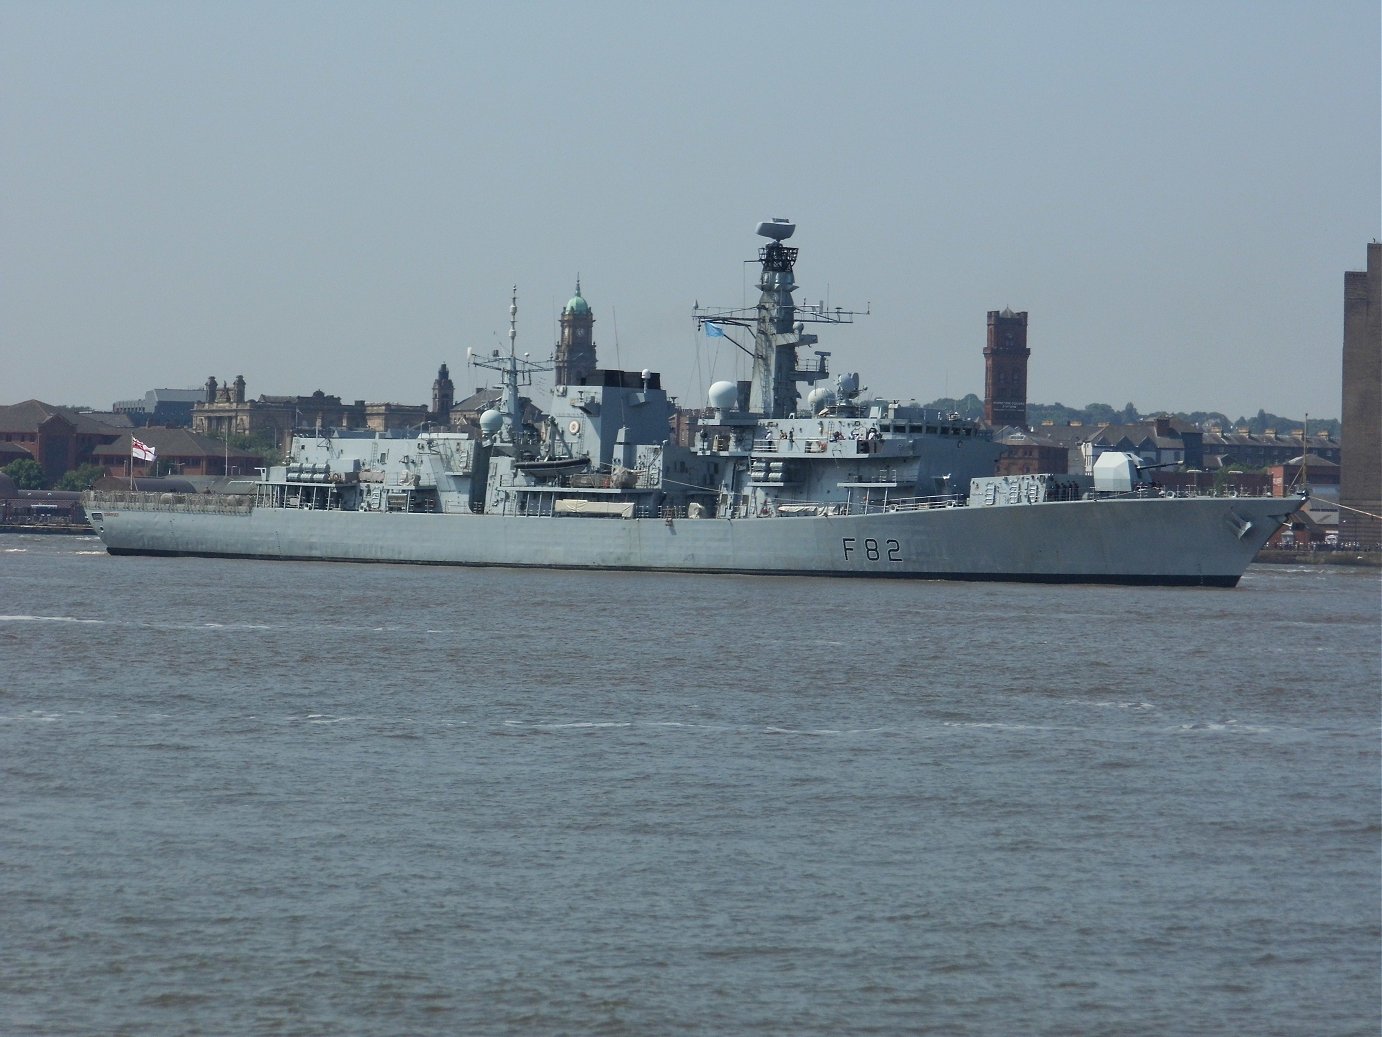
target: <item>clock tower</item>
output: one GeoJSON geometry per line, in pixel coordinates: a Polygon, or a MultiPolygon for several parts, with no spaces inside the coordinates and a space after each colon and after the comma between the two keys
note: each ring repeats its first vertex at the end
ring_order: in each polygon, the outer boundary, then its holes
{"type": "Polygon", "coordinates": [[[566,305],[560,317],[560,340],[556,347],[554,376],[556,385],[571,385],[578,384],[596,369],[597,364],[593,330],[594,319],[587,301],[581,296],[580,282],[577,278],[575,295],[566,305]]]}
{"type": "Polygon", "coordinates": [[[434,381],[432,391],[432,407],[429,417],[431,421],[445,425],[449,423],[451,410],[454,404],[454,385],[450,378],[447,364],[441,363],[437,377],[434,381]]]}

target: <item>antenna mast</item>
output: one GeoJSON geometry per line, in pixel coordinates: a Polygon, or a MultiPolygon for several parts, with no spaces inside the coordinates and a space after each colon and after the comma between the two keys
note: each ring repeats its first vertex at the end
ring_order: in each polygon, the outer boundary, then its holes
{"type": "Polygon", "coordinates": [[[816,345],[818,337],[803,330],[806,323],[850,324],[857,313],[837,307],[829,310],[824,302],[798,307],[792,297],[797,288],[793,271],[799,249],[782,244],[795,233],[796,225],[783,218],[758,223],[756,233],[771,240],[759,250],[761,296],[756,307],[710,311],[696,307],[693,313],[699,327],[707,323],[752,329],[754,338],[751,409],[766,417],[788,417],[796,411],[799,394],[795,383],[810,384],[828,377],[826,360],[830,352],[817,350],[814,365],[799,367],[798,348],[816,345]]]}

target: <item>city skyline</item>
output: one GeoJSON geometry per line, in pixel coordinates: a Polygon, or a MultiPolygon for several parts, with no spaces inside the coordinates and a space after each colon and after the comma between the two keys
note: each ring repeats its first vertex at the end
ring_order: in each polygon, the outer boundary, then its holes
{"type": "MultiPolygon", "coordinates": [[[[1118,405],[1104,399],[1072,404],[1062,400],[1029,400],[1025,401],[1030,411],[1027,426],[1038,431],[1047,421],[1047,411],[1096,412],[1098,420],[1104,420],[1103,407],[1117,415],[1131,407],[1138,415],[1131,423],[1146,423],[1163,416],[1219,415],[1226,421],[1216,423],[1225,429],[1255,422],[1265,414],[1269,427],[1274,419],[1280,434],[1296,433],[1301,422],[1308,421],[1311,431],[1317,432],[1327,426],[1336,429],[1343,424],[1337,412],[1280,414],[1259,407],[1231,412],[1222,408],[1189,408],[1171,405],[1154,409],[1142,408],[1135,399],[1118,405]]],[[[81,401],[60,397],[50,399],[26,396],[0,400],[0,408],[30,401],[36,401],[55,408],[90,414],[98,418],[126,406],[145,402],[146,398],[156,393],[205,393],[205,387],[161,385],[150,384],[128,396],[111,400],[81,401]]],[[[253,392],[247,391],[246,400],[297,398],[308,399],[313,392],[323,392],[326,398],[349,404],[362,402],[371,407],[417,408],[427,406],[422,393],[412,397],[387,400],[370,396],[354,397],[331,391],[329,386],[314,386],[310,391],[299,387],[275,386],[253,392]]],[[[984,393],[971,391],[952,397],[939,397],[918,401],[928,405],[955,406],[963,417],[983,419],[984,393]]],[[[535,393],[524,393],[528,399],[540,398],[545,387],[539,374],[534,380],[535,393]]],[[[472,389],[478,394],[497,392],[497,387],[473,386],[466,389],[468,395],[472,389]]],[[[152,420],[146,424],[156,427],[181,427],[177,424],[152,420]]],[[[699,403],[678,404],[688,412],[704,409],[699,403]]],[[[217,378],[218,390],[224,390],[230,383],[217,378]]],[[[1110,424],[1124,424],[1118,420],[1111,420],[1110,424]]]]}
{"type": "Polygon", "coordinates": [[[518,284],[518,349],[546,357],[577,276],[592,307],[601,366],[656,369],[685,406],[695,406],[712,380],[747,376],[733,348],[697,337],[690,307],[751,303],[756,221],[780,215],[797,221],[799,300],[872,311],[866,319],[821,333],[836,372],[855,371],[876,391],[928,399],[982,392],[984,313],[1007,307],[1030,312],[1030,400],[1228,413],[1340,415],[1343,277],[1379,233],[1379,14],[1375,4],[1230,4],[1113,10],[1089,3],[858,6],[693,4],[661,11],[619,2],[579,9],[533,3],[474,10],[428,5],[34,5],[0,2],[0,121],[9,142],[0,170],[9,203],[0,251],[0,324],[7,341],[6,397],[99,405],[137,396],[156,381],[183,388],[244,374],[253,394],[323,390],[351,399],[423,401],[438,363],[449,362],[459,391],[474,388],[464,354],[507,346],[509,291],[518,284]]]}

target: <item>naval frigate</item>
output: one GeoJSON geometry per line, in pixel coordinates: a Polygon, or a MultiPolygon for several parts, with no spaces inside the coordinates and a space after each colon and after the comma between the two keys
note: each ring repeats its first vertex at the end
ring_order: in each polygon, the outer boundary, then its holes
{"type": "Polygon", "coordinates": [[[192,494],[94,490],[85,501],[90,520],[110,553],[613,570],[1171,585],[1235,586],[1260,547],[1300,504],[1292,499],[1166,493],[1157,488],[1139,456],[1112,452],[1101,455],[1089,474],[994,475],[1001,449],[985,425],[959,415],[867,395],[854,371],[832,375],[812,327],[850,321],[847,311],[796,303],[794,224],[774,219],[758,225],[759,297],[756,307],[694,311],[700,329],[752,355],[752,381],[712,383],[694,435],[683,444],[671,432],[676,409],[657,372],[596,368],[553,386],[537,421],[527,420],[521,394],[544,367],[516,349],[517,291],[510,303],[508,350],[468,355],[472,366],[492,372],[500,390],[495,405],[480,415],[479,436],[442,430],[387,432],[318,428],[295,431],[284,459],[233,494],[192,494]]]}

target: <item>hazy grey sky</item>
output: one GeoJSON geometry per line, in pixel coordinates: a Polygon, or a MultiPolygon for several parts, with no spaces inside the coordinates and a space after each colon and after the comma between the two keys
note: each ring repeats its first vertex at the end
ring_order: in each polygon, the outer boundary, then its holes
{"type": "Polygon", "coordinates": [[[465,367],[466,346],[487,350],[506,342],[510,288],[519,287],[518,348],[547,356],[578,273],[594,312],[602,365],[662,370],[668,389],[698,404],[709,381],[743,373],[732,346],[696,337],[690,307],[751,301],[756,221],[779,216],[797,221],[799,300],[873,309],[871,317],[822,337],[837,371],[854,370],[880,395],[923,399],[981,391],[986,310],[1029,310],[1030,398],[1045,402],[1339,416],[1343,271],[1362,268],[1382,217],[1378,0],[1139,2],[910,2],[260,3],[0,2],[0,400],[95,404],[244,374],[250,396],[325,391],[350,399],[426,403],[438,364],[448,361],[461,394],[487,381],[465,367]]]}

